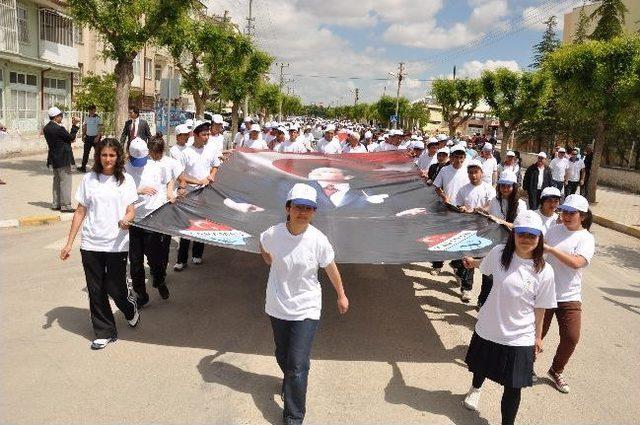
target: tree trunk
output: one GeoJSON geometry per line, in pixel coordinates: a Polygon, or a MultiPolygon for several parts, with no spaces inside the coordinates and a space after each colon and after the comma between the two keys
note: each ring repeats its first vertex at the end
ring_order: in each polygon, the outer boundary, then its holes
{"type": "Polygon", "coordinates": [[[197,90],[192,91],[195,107],[195,118],[200,120],[204,119],[204,113],[205,103],[203,98],[197,90]]]}
{"type": "Polygon", "coordinates": [[[506,154],[508,150],[508,146],[510,141],[512,131],[511,127],[506,127],[502,125],[501,126],[502,131],[501,152],[501,158],[503,161],[505,157],[506,159],[506,154]]]}
{"type": "Polygon", "coordinates": [[[118,138],[128,118],[130,89],[133,78],[133,57],[129,58],[123,58],[119,59],[115,66],[114,71],[116,79],[115,103],[114,107],[115,115],[115,133],[114,137],[118,138]]]}
{"type": "Polygon", "coordinates": [[[596,130],[594,143],[593,158],[587,187],[588,199],[590,203],[596,203],[596,193],[599,170],[601,162],[603,149],[605,144],[605,137],[607,129],[607,124],[604,118],[600,117],[596,123],[596,130]]]}
{"type": "Polygon", "coordinates": [[[455,122],[455,119],[452,119],[448,121],[448,124],[449,136],[454,137],[457,126],[455,122]]]}
{"type": "Polygon", "coordinates": [[[231,120],[232,138],[234,138],[238,129],[238,121],[239,119],[238,114],[239,106],[239,102],[235,101],[233,101],[231,111],[231,120]]]}

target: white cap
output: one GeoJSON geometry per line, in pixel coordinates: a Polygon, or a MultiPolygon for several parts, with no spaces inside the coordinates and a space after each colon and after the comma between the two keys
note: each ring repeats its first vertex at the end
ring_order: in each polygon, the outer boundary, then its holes
{"type": "Polygon", "coordinates": [[[454,145],[454,142],[451,140],[449,140],[445,143],[447,144],[445,145],[450,147],[454,145]]]}
{"type": "Polygon", "coordinates": [[[62,111],[57,107],[54,106],[48,109],[48,116],[51,118],[55,117],[62,114],[62,111]]]}
{"type": "Polygon", "coordinates": [[[417,140],[412,143],[412,148],[415,149],[424,149],[425,147],[424,142],[419,140],[417,140]]]}
{"type": "Polygon", "coordinates": [[[287,201],[292,201],[292,203],[299,205],[303,205],[315,208],[317,208],[317,192],[315,188],[307,184],[303,183],[296,183],[291,189],[288,193],[287,201]]]}
{"type": "Polygon", "coordinates": [[[404,132],[402,130],[396,129],[394,129],[390,131],[390,135],[393,136],[400,136],[404,135],[404,132]]]}
{"type": "Polygon", "coordinates": [[[287,132],[287,128],[283,126],[280,126],[275,129],[280,132],[281,132],[286,134],[287,132]]]}
{"type": "Polygon", "coordinates": [[[504,170],[500,175],[497,183],[500,184],[507,184],[507,185],[516,183],[517,182],[517,178],[516,173],[510,170],[504,170]]]}
{"type": "Polygon", "coordinates": [[[431,137],[427,139],[427,143],[426,144],[427,146],[431,144],[438,144],[438,139],[434,137],[431,137]]]}
{"type": "Polygon", "coordinates": [[[516,218],[513,223],[513,227],[514,233],[518,234],[525,233],[533,234],[539,236],[543,233],[544,226],[543,225],[542,220],[539,214],[532,210],[525,210],[519,214],[516,218]]]}
{"type": "Polygon", "coordinates": [[[563,197],[559,189],[555,187],[551,186],[547,187],[542,190],[540,198],[543,199],[547,197],[555,197],[559,198],[563,197]]]}
{"type": "Polygon", "coordinates": [[[436,135],[436,139],[439,141],[447,140],[448,138],[448,136],[444,134],[441,133],[436,135]]]}
{"type": "Polygon", "coordinates": [[[299,131],[299,126],[296,124],[291,124],[288,129],[290,130],[288,131],[299,131]]]}
{"type": "Polygon", "coordinates": [[[544,152],[539,152],[537,156],[540,157],[547,159],[545,158],[547,158],[547,154],[544,152]]]}
{"type": "Polygon", "coordinates": [[[325,129],[324,132],[326,132],[330,131],[335,132],[336,128],[335,125],[331,124],[328,124],[325,129]]]}
{"type": "Polygon", "coordinates": [[[573,194],[566,197],[564,202],[559,208],[566,211],[576,211],[587,212],[589,208],[589,204],[586,198],[577,194],[573,194]]]}
{"type": "Polygon", "coordinates": [[[463,146],[465,148],[467,147],[467,143],[464,141],[457,141],[456,144],[457,145],[463,146]]]}
{"type": "Polygon", "coordinates": [[[372,138],[373,135],[371,131],[366,131],[364,137],[365,139],[369,139],[372,138]]]}
{"type": "Polygon", "coordinates": [[[566,149],[564,148],[560,148],[559,150],[558,148],[558,153],[566,153],[566,149]]]}
{"type": "Polygon", "coordinates": [[[194,120],[192,119],[188,119],[185,121],[185,125],[190,129],[192,129],[194,126],[194,120]]]}
{"type": "Polygon", "coordinates": [[[212,123],[217,124],[222,124],[224,123],[224,119],[223,119],[222,115],[218,114],[214,114],[212,117],[212,123]]]}
{"type": "Polygon", "coordinates": [[[454,145],[450,150],[450,154],[452,154],[456,152],[459,152],[466,153],[466,151],[464,147],[460,145],[454,145]]]}
{"type": "Polygon", "coordinates": [[[483,146],[482,150],[487,151],[493,151],[493,145],[490,143],[486,142],[483,146]]]}
{"type": "Polygon", "coordinates": [[[449,148],[445,147],[438,149],[436,153],[436,154],[445,153],[447,155],[449,155],[449,148]]]}
{"type": "Polygon", "coordinates": [[[251,132],[255,131],[260,132],[261,130],[261,128],[259,124],[253,124],[250,126],[250,130],[251,132]]]}
{"type": "Polygon", "coordinates": [[[148,149],[147,144],[143,139],[137,137],[131,141],[129,147],[129,152],[131,165],[135,167],[141,167],[146,164],[149,153],[148,149]]]}
{"type": "Polygon", "coordinates": [[[515,152],[510,150],[508,152],[507,150],[506,156],[516,156],[515,152]]]}
{"type": "Polygon", "coordinates": [[[244,122],[245,123],[251,122],[254,120],[251,117],[247,116],[246,117],[245,116],[243,120],[244,122]]]}
{"type": "Polygon", "coordinates": [[[191,132],[191,129],[185,124],[180,124],[175,127],[175,134],[178,135],[183,134],[187,134],[191,132]]]}
{"type": "Polygon", "coordinates": [[[478,167],[482,169],[482,163],[479,161],[475,159],[474,159],[467,161],[467,168],[474,167],[478,167]]]}

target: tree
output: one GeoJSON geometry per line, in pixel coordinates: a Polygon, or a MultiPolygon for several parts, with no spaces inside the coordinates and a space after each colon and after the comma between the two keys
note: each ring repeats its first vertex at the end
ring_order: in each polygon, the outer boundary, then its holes
{"type": "Polygon", "coordinates": [[[541,65],[546,56],[559,48],[561,43],[557,34],[556,29],[557,23],[556,16],[550,16],[544,23],[546,24],[546,28],[541,40],[534,47],[534,53],[533,62],[531,65],[532,68],[540,68],[541,65]]]}
{"type": "Polygon", "coordinates": [[[573,42],[576,44],[580,44],[584,42],[589,38],[587,33],[589,25],[591,21],[590,17],[586,15],[584,6],[580,8],[579,16],[574,37],[573,42]]]}
{"type": "Polygon", "coordinates": [[[284,95],[282,97],[282,111],[284,116],[297,115],[301,113],[303,109],[301,100],[298,96],[284,95]]]}
{"type": "Polygon", "coordinates": [[[262,120],[266,120],[269,115],[275,115],[278,110],[278,106],[280,103],[282,95],[283,95],[278,84],[261,81],[258,86],[255,94],[250,100],[250,105],[251,109],[255,110],[262,120]]]}
{"type": "Polygon", "coordinates": [[[115,75],[111,73],[102,76],[98,76],[90,74],[82,78],[82,83],[75,95],[75,105],[78,110],[86,110],[91,105],[95,105],[98,111],[113,112],[115,104],[115,75]]]}
{"type": "Polygon", "coordinates": [[[153,40],[164,31],[167,25],[175,20],[186,10],[195,4],[195,0],[67,0],[67,11],[77,23],[85,24],[99,34],[104,42],[104,49],[102,53],[107,57],[116,61],[114,72],[116,83],[114,106],[117,128],[122,128],[127,118],[129,93],[133,75],[133,60],[146,43],[153,40]]]}
{"type": "MultiPolygon", "coordinates": [[[[379,120],[384,123],[390,128],[390,117],[395,114],[395,109],[396,101],[394,97],[388,96],[382,96],[376,104],[376,109],[379,120]]],[[[400,119],[404,116],[409,105],[409,101],[404,97],[399,97],[399,110],[398,114],[400,119]]]]}
{"type": "Polygon", "coordinates": [[[598,22],[590,38],[594,40],[604,41],[612,39],[623,34],[623,25],[625,21],[625,14],[629,11],[622,0],[603,0],[590,16],[590,19],[598,18],[598,22]]]}
{"type": "Polygon", "coordinates": [[[506,68],[499,68],[493,71],[484,71],[481,78],[485,100],[492,109],[493,113],[498,117],[503,136],[501,146],[501,154],[504,159],[510,140],[512,134],[525,119],[534,115],[539,105],[539,100],[545,88],[544,78],[540,78],[540,73],[512,71],[506,68]]]}
{"type": "Polygon", "coordinates": [[[442,112],[443,120],[447,122],[450,136],[455,135],[456,129],[471,118],[479,103],[482,98],[482,86],[479,80],[475,79],[437,79],[433,81],[432,90],[432,94],[435,98],[437,103],[442,107],[442,112]]]}
{"type": "Polygon", "coordinates": [[[640,36],[619,37],[609,41],[591,41],[577,45],[567,45],[550,55],[545,65],[558,89],[558,103],[561,113],[564,111],[594,122],[595,127],[594,142],[594,154],[588,186],[589,201],[595,202],[597,183],[602,154],[606,141],[606,137],[619,115],[640,96],[640,36]]]}

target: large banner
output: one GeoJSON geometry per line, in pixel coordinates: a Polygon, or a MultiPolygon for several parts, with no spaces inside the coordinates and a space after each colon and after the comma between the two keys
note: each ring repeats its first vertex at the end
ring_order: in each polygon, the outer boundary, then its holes
{"type": "Polygon", "coordinates": [[[320,154],[285,154],[263,151],[238,150],[220,167],[215,183],[192,193],[172,204],[166,204],[135,225],[139,227],[214,245],[251,252],[259,252],[259,234],[271,226],[286,220],[285,202],[288,191],[297,181],[313,185],[318,190],[318,207],[313,224],[328,236],[336,252],[336,261],[340,263],[398,264],[414,262],[458,259],[464,255],[483,256],[496,244],[505,241],[507,231],[483,216],[450,211],[436,195],[433,188],[425,185],[411,159],[401,152],[389,152],[324,156],[320,154]]]}

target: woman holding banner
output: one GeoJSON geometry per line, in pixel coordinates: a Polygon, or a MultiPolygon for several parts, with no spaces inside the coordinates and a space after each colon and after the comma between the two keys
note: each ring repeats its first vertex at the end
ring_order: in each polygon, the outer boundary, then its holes
{"type": "Polygon", "coordinates": [[[266,263],[271,266],[267,285],[265,310],[270,318],[274,335],[276,360],[284,375],[282,390],[284,401],[283,419],[285,424],[302,424],[306,411],[306,397],[311,348],[320,317],[322,302],[320,285],[317,274],[318,267],[324,268],[331,281],[338,296],[337,302],[339,314],[345,314],[350,306],[344,291],[340,274],[334,260],[334,250],[326,236],[311,224],[317,207],[317,190],[308,184],[298,183],[289,191],[285,206],[287,221],[271,227],[261,234],[260,241],[261,253],[266,263]]]}

